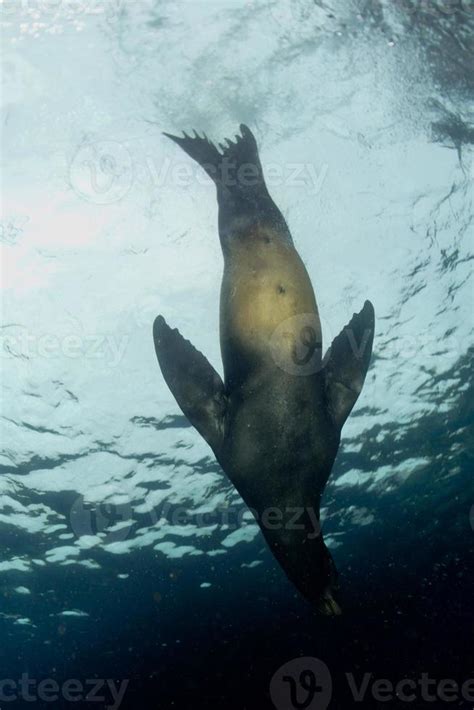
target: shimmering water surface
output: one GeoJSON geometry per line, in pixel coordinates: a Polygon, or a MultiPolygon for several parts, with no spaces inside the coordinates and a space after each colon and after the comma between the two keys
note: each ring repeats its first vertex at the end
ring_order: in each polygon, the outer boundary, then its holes
{"type": "MultiPolygon", "coordinates": [[[[91,679],[130,680],[121,708],[272,708],[269,681],[283,663],[300,656],[315,656],[327,665],[333,677],[332,708],[353,706],[344,672],[397,680],[426,673],[463,682],[472,674],[474,503],[472,440],[472,284],[474,96],[474,5],[470,1],[376,0],[291,1],[3,0],[2,150],[3,154],[2,439],[0,490],[1,679],[91,679]],[[341,574],[342,619],[319,619],[295,591],[267,549],[258,528],[218,466],[209,448],[181,414],[157,367],[151,332],[152,319],[160,311],[221,370],[218,335],[218,300],[222,267],[214,189],[196,165],[160,134],[198,129],[218,140],[233,136],[242,121],[255,131],[270,192],[283,212],[315,287],[326,346],[368,297],[377,310],[374,354],[363,392],[344,429],[341,447],[323,499],[324,533],[341,574]]],[[[72,702],[60,694],[56,707],[103,707],[99,702],[72,702]]],[[[369,695],[357,707],[387,707],[369,695]]],[[[460,697],[450,707],[473,707],[460,697]]],[[[389,707],[406,707],[408,703],[394,699],[389,707]]],[[[410,707],[428,707],[418,696],[410,707]]],[[[30,706],[24,697],[9,706],[30,706]]]]}

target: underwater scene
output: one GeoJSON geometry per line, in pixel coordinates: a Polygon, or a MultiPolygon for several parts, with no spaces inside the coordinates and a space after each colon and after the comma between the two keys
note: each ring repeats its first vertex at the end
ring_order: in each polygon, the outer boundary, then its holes
{"type": "Polygon", "coordinates": [[[474,708],[473,253],[474,221],[474,1],[467,0],[0,0],[2,40],[1,399],[0,517],[0,708],[305,710],[474,708]]]}

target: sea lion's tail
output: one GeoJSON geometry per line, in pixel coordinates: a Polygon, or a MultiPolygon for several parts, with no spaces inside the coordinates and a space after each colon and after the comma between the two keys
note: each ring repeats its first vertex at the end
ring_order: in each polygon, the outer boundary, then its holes
{"type": "Polygon", "coordinates": [[[248,127],[241,123],[240,127],[241,135],[235,135],[235,142],[226,139],[225,144],[219,143],[220,152],[204,133],[202,137],[194,130],[194,138],[184,133],[182,137],[164,133],[168,137],[176,143],[192,158],[198,162],[215,183],[218,189],[228,190],[229,192],[240,191],[265,185],[256,140],[248,127]]]}

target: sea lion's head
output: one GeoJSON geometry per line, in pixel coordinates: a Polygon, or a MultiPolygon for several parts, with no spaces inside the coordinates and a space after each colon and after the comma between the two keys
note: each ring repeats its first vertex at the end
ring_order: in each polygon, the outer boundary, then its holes
{"type": "Polygon", "coordinates": [[[341,609],[335,597],[338,589],[338,575],[336,567],[330,552],[323,540],[321,535],[319,535],[316,544],[316,550],[313,546],[312,551],[311,563],[307,567],[307,573],[299,578],[297,576],[293,577],[293,581],[300,591],[318,612],[326,616],[337,616],[342,614],[341,609]]]}

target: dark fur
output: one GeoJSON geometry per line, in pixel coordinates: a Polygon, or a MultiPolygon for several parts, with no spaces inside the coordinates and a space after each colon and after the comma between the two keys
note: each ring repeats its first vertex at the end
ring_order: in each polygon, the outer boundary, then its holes
{"type": "MultiPolygon", "coordinates": [[[[223,469],[250,508],[255,512],[263,534],[273,553],[297,588],[324,614],[338,614],[340,609],[334,598],[336,572],[332,558],[314,523],[319,520],[320,500],[338,450],[341,429],[361,390],[370,359],[374,326],[373,309],[369,301],[334,341],[324,363],[305,376],[298,376],[276,366],[265,340],[266,334],[250,344],[237,340],[227,328],[225,307],[221,321],[221,345],[225,376],[225,384],[204,357],[160,316],[155,320],[154,335],[157,355],[163,374],[181,409],[210,445],[223,469]],[[360,344],[365,334],[367,340],[360,354],[354,353],[354,344],[360,344]]],[[[219,229],[226,271],[233,268],[234,248],[253,250],[262,259],[256,240],[276,240],[287,251],[289,259],[298,260],[286,222],[271,198],[265,185],[255,139],[247,127],[241,126],[242,135],[219,151],[206,137],[170,137],[203,166],[216,183],[219,208],[219,229]],[[254,184],[243,179],[239,169],[244,165],[253,166],[254,184]],[[222,170],[224,160],[230,164],[230,173],[222,170]]],[[[274,299],[282,297],[276,290],[274,299]]],[[[229,298],[223,289],[222,298],[229,298]]]]}

